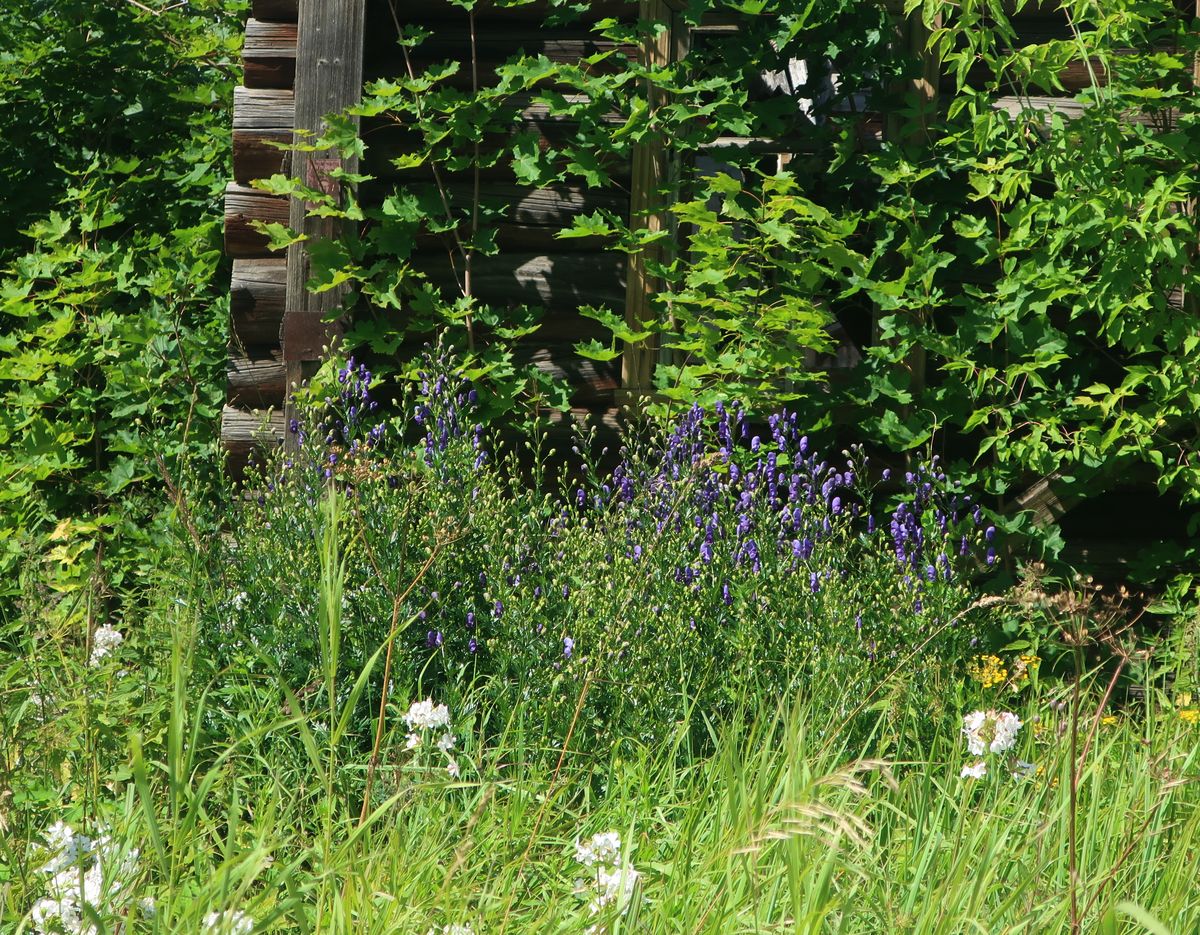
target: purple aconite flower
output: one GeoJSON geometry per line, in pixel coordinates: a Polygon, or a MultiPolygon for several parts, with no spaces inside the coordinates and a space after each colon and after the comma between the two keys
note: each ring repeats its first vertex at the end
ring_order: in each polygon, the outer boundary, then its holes
{"type": "Polygon", "coordinates": [[[563,638],[563,653],[564,657],[569,658],[572,656],[575,642],[570,636],[563,638]]]}
{"type": "Polygon", "coordinates": [[[431,649],[435,649],[443,645],[443,635],[440,631],[432,630],[427,633],[427,647],[431,649]]]}
{"type": "Polygon", "coordinates": [[[468,652],[472,654],[476,653],[478,649],[478,643],[476,637],[471,637],[468,642],[468,652]]]}

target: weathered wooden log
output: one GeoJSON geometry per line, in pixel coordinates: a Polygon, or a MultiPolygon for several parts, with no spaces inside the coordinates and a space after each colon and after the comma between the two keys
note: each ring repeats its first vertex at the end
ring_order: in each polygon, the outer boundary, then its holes
{"type": "Polygon", "coordinates": [[[252,7],[252,16],[257,19],[278,21],[297,22],[298,16],[299,0],[253,0],[252,7]]]}
{"type": "Polygon", "coordinates": [[[239,86],[234,89],[233,129],[255,130],[264,129],[274,130],[293,127],[295,118],[295,97],[293,91],[281,89],[248,88],[239,86]]]}
{"type": "MultiPolygon", "coordinates": [[[[1066,120],[1072,120],[1081,117],[1088,105],[1085,101],[1067,97],[1047,95],[1043,96],[1004,96],[994,99],[992,106],[1007,113],[1011,116],[1016,116],[1028,110],[1039,111],[1043,114],[1043,122],[1048,123],[1050,113],[1054,112],[1066,120]]],[[[1147,112],[1130,111],[1122,116],[1129,124],[1155,125],[1166,117],[1164,113],[1154,114],[1147,112]]],[[[1173,123],[1173,117],[1167,121],[1173,123]]]]}
{"type": "MultiPolygon", "coordinates": [[[[481,25],[504,24],[527,24],[539,26],[545,22],[548,15],[557,12],[561,17],[561,8],[556,12],[546,0],[510,7],[501,6],[494,2],[479,3],[476,13],[477,21],[481,25]]],[[[463,9],[444,0],[426,0],[419,4],[397,4],[401,24],[416,24],[441,23],[462,24],[468,18],[463,9]]],[[[630,21],[636,19],[637,11],[636,0],[591,0],[586,10],[574,22],[589,23],[610,17],[630,21]]],[[[387,4],[375,4],[372,9],[370,26],[377,28],[392,24],[391,15],[387,4]]]]}
{"type": "MultiPolygon", "coordinates": [[[[445,87],[472,88],[476,77],[482,87],[497,82],[499,67],[520,52],[534,57],[540,55],[557,64],[578,65],[584,58],[622,51],[630,60],[636,58],[636,46],[596,38],[583,27],[572,30],[489,29],[476,37],[476,62],[473,74],[469,33],[466,28],[444,27],[438,29],[411,53],[413,68],[419,72],[448,60],[461,63],[458,71],[442,80],[445,87]]],[[[394,78],[405,65],[392,54],[395,43],[394,30],[381,30],[367,38],[367,81],[394,78]]],[[[618,57],[606,58],[588,66],[591,72],[597,74],[612,73],[620,68],[618,57]]],[[[556,87],[554,79],[546,79],[544,87],[556,87]]]]}
{"type": "MultiPolygon", "coordinates": [[[[499,307],[538,306],[545,308],[548,316],[576,311],[580,306],[593,305],[621,308],[625,297],[626,262],[623,256],[604,253],[590,254],[507,254],[475,257],[472,270],[473,292],[481,302],[499,307]]],[[[434,284],[450,295],[455,293],[457,282],[448,256],[416,256],[414,266],[426,273],[434,284]]]]}
{"type": "MultiPolygon", "coordinates": [[[[621,362],[619,357],[609,361],[595,361],[579,356],[574,349],[574,342],[583,338],[584,334],[554,334],[540,330],[513,347],[514,362],[519,366],[532,365],[542,372],[565,382],[570,388],[570,402],[572,406],[594,409],[603,409],[615,404],[620,385],[621,362]]],[[[414,359],[419,355],[426,342],[415,338],[402,344],[397,353],[402,359],[414,359]]],[[[477,347],[486,347],[490,336],[482,331],[476,338],[477,347]]],[[[588,323],[593,325],[588,336],[596,336],[594,323],[588,323]]]]}
{"type": "Polygon", "coordinates": [[[286,259],[281,258],[236,260],[233,264],[230,305],[232,335],[242,346],[261,345],[278,345],[286,295],[286,259]]]}
{"type": "Polygon", "coordinates": [[[295,77],[297,27],[295,23],[266,21],[252,18],[247,23],[242,58],[245,87],[252,89],[292,89],[295,77]]]}
{"type": "Polygon", "coordinates": [[[257,221],[287,225],[288,221],[288,200],[283,197],[275,196],[231,182],[226,188],[225,203],[225,254],[236,259],[267,257],[273,255],[267,248],[267,237],[253,227],[252,222],[257,221]]]}
{"type": "Polygon", "coordinates": [[[231,344],[227,367],[227,403],[242,408],[263,409],[269,407],[282,407],[286,386],[286,375],[281,349],[277,346],[238,347],[231,344]]]}
{"type": "MultiPolygon", "coordinates": [[[[571,226],[573,218],[604,209],[623,217],[629,212],[629,197],[613,189],[591,189],[563,186],[534,190],[513,183],[484,180],[480,190],[480,205],[494,216],[484,224],[495,231],[496,243],[502,251],[522,253],[558,253],[601,252],[605,246],[603,240],[596,237],[557,239],[556,232],[571,226]]],[[[468,219],[473,198],[473,184],[455,182],[445,186],[447,198],[455,215],[463,222],[458,235],[465,238],[469,232],[468,219]]],[[[421,234],[416,241],[418,250],[437,251],[455,243],[450,232],[436,235],[421,234]]],[[[379,192],[368,191],[362,200],[367,204],[378,201],[389,187],[383,186],[379,192]]],[[[441,200],[431,187],[430,192],[442,218],[441,200]]]]}
{"type": "Polygon", "coordinates": [[[246,186],[255,179],[266,179],[276,174],[286,173],[293,139],[293,131],[289,128],[276,130],[234,130],[232,135],[234,180],[246,186]]]}
{"type": "Polygon", "coordinates": [[[273,410],[246,410],[227,405],[222,409],[221,422],[221,437],[222,445],[227,454],[227,471],[236,480],[244,476],[246,466],[250,456],[255,451],[264,452],[281,444],[286,430],[284,413],[273,410]]]}
{"type": "MultiPolygon", "coordinates": [[[[485,134],[482,143],[483,149],[506,147],[513,136],[529,136],[541,151],[560,148],[578,135],[580,125],[578,119],[550,113],[548,105],[531,102],[522,107],[516,102],[516,118],[501,130],[485,134]]],[[[424,141],[413,132],[382,119],[364,120],[363,138],[367,145],[369,173],[381,180],[391,180],[402,177],[428,177],[431,173],[427,167],[398,170],[392,161],[398,157],[407,157],[424,149],[424,141]]],[[[614,181],[623,184],[631,177],[630,162],[613,160],[605,163],[605,170],[614,181]]],[[[483,178],[505,181],[513,178],[510,164],[503,162],[498,166],[484,170],[483,178]]],[[[604,115],[604,121],[614,128],[623,124],[625,118],[615,112],[604,115]]]]}
{"type": "Polygon", "coordinates": [[[572,344],[520,346],[514,350],[514,361],[519,364],[532,364],[542,372],[561,380],[571,387],[570,405],[593,408],[611,406],[621,381],[621,363],[619,358],[610,361],[600,362],[583,358],[576,354],[572,344]]]}

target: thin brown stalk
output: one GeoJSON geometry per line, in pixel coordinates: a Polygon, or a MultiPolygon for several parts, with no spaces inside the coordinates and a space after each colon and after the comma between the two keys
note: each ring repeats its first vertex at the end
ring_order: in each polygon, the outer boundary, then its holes
{"type": "MultiPolygon", "coordinates": [[[[386,642],[387,646],[375,735],[367,772],[359,821],[359,827],[365,822],[369,807],[370,796],[374,775],[378,768],[386,718],[386,710],[394,644],[399,628],[399,614],[403,603],[428,572],[442,548],[458,537],[445,538],[439,537],[419,571],[402,593],[394,594],[392,618],[386,642]]],[[[377,574],[383,575],[364,536],[363,541],[377,574]]]]}
{"type": "Polygon", "coordinates": [[[1069,787],[1068,842],[1068,876],[1070,911],[1070,935],[1081,935],[1081,925],[1078,901],[1078,855],[1077,814],[1079,774],[1078,745],[1078,732],[1083,660],[1083,649],[1077,637],[1073,646],[1075,670],[1072,692],[1070,735],[1070,751],[1071,771],[1069,787]]]}

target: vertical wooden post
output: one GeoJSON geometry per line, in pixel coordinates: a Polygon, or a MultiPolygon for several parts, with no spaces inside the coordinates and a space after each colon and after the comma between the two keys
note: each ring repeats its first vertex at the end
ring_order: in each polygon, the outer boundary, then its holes
{"type": "MultiPolygon", "coordinates": [[[[295,142],[304,143],[324,130],[323,116],[343,110],[361,100],[365,0],[300,0],[295,87],[295,142]]],[[[287,416],[292,417],[292,391],[314,371],[322,356],[340,334],[339,325],[322,320],[343,300],[344,292],[336,289],[312,295],[305,287],[310,277],[309,256],[302,241],[287,248],[287,286],[281,338],[288,385],[287,416]]],[[[337,168],[355,171],[355,159],[343,160],[334,154],[293,152],[291,172],[311,187],[336,194],[340,183],[330,175],[337,168]]],[[[312,239],[335,237],[339,231],[335,220],[308,217],[305,203],[293,197],[289,210],[290,227],[312,239]]]]}
{"type": "MultiPolygon", "coordinates": [[[[668,167],[666,147],[660,139],[636,147],[633,154],[630,211],[631,227],[658,232],[668,229],[669,221],[660,192],[667,179],[668,167]]],[[[647,269],[647,263],[663,256],[663,250],[656,244],[637,254],[631,255],[628,268],[625,318],[630,327],[638,328],[655,317],[652,300],[658,286],[647,269]]],[[[666,27],[644,39],[641,50],[642,65],[660,68],[670,63],[672,54],[672,31],[673,11],[667,0],[639,0],[639,20],[666,27]]],[[[653,371],[657,350],[651,341],[625,347],[622,363],[623,396],[632,400],[651,393],[653,371]]],[[[648,81],[647,92],[651,115],[661,103],[662,93],[648,81]]]]}
{"type": "MultiPolygon", "coordinates": [[[[914,100],[918,109],[919,122],[904,134],[902,118],[892,114],[888,116],[886,130],[888,138],[907,142],[918,146],[927,142],[928,123],[937,106],[941,68],[939,60],[927,49],[932,30],[924,21],[919,10],[898,23],[899,41],[921,62],[921,72],[899,89],[914,100]]],[[[915,398],[924,391],[926,384],[927,356],[924,348],[913,348],[904,364],[910,375],[910,390],[915,398]]],[[[933,24],[934,29],[941,25],[940,13],[933,24]]]]}

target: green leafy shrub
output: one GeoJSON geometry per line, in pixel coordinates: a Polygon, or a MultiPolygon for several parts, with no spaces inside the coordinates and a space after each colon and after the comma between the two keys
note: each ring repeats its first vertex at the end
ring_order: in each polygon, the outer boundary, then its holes
{"type": "Polygon", "coordinates": [[[167,534],[163,473],[175,484],[215,481],[220,468],[214,439],[221,401],[227,329],[227,283],[220,257],[220,193],[229,173],[229,111],[244,4],[203,0],[185,5],[59,3],[21,0],[0,10],[0,32],[7,38],[0,59],[0,167],[5,179],[6,226],[0,237],[0,454],[0,614],[10,616],[23,564],[33,580],[48,580],[75,605],[105,603],[146,577],[167,534]]]}
{"type": "MultiPolygon", "coordinates": [[[[611,330],[613,340],[580,342],[579,355],[610,361],[628,344],[655,343],[662,351],[654,378],[662,398],[677,406],[737,396],[762,415],[788,399],[814,430],[845,430],[893,450],[939,450],[960,476],[991,496],[1008,532],[1032,535],[1049,557],[1064,546],[1054,525],[1020,515],[1034,484],[1049,478],[1059,512],[1132,483],[1156,490],[1178,521],[1161,540],[1128,556],[1131,575],[1186,591],[1197,563],[1194,540],[1200,484],[1193,424],[1200,343],[1193,312],[1197,137],[1193,68],[1197,34],[1172,0],[1125,0],[1106,6],[1067,0],[1053,14],[1060,37],[1024,34],[1016,19],[1034,6],[989,0],[908,2],[907,13],[926,22],[940,96],[935,105],[900,91],[923,67],[898,43],[883,5],[845,2],[809,5],[696,0],[681,16],[691,26],[710,12],[737,19],[738,31],[696,41],[682,61],[646,68],[626,51],[664,24],[596,23],[595,36],[611,45],[578,65],[515,54],[491,81],[466,88],[453,63],[370,85],[357,114],[394,120],[417,140],[395,167],[450,172],[510,170],[522,186],[611,187],[637,146],[661,149],[672,171],[649,201],[671,220],[659,231],[612,209],[577,218],[560,236],[601,239],[620,254],[640,254],[657,285],[654,320],[630,324],[620,308],[584,310],[611,330]],[[533,103],[576,128],[543,151],[525,134],[480,132],[511,126],[517,111],[533,103]],[[763,82],[805,65],[792,95],[766,92],[763,82]],[[887,115],[888,130],[876,146],[865,110],[887,115]],[[828,350],[845,340],[837,372],[824,373],[828,350]],[[785,162],[762,154],[763,140],[789,151],[785,162]],[[1060,95],[1048,114],[1044,93],[1060,95]]],[[[445,327],[476,355],[470,363],[502,410],[528,385],[529,372],[512,364],[515,342],[536,326],[527,313],[482,307],[464,280],[445,293],[413,269],[417,238],[446,240],[460,267],[497,251],[495,236],[505,208],[432,183],[388,185],[380,208],[322,206],[368,225],[318,258],[319,281],[348,281],[365,300],[349,342],[389,360],[412,336],[445,327]]],[[[321,146],[364,147],[341,126],[321,146]]],[[[407,52],[427,38],[419,29],[400,38],[407,52]]]]}

